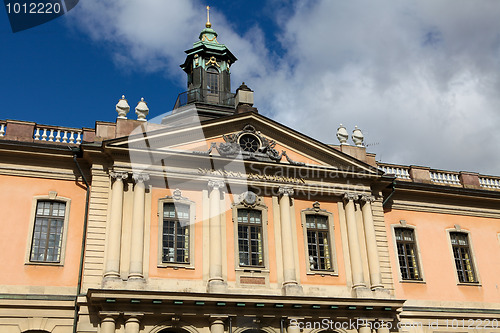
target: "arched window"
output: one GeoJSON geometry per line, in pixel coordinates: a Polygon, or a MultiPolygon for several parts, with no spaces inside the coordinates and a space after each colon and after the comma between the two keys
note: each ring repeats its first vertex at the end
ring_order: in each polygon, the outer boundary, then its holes
{"type": "Polygon", "coordinates": [[[213,67],[209,67],[207,70],[206,76],[207,80],[207,87],[208,93],[210,93],[215,94],[219,92],[219,73],[217,69],[213,67]]]}

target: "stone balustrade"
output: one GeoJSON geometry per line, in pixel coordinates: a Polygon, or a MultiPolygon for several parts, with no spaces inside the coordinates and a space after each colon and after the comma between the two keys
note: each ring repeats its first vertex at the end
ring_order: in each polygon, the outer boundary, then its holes
{"type": "Polygon", "coordinates": [[[444,171],[430,171],[430,178],[432,182],[437,183],[451,185],[461,185],[459,177],[459,173],[448,172],[444,171]]]}
{"type": "Polygon", "coordinates": [[[415,166],[407,166],[383,163],[378,163],[379,169],[389,176],[395,176],[398,181],[406,181],[418,183],[423,183],[446,186],[460,187],[472,189],[493,190],[500,190],[500,177],[480,175],[476,173],[466,172],[460,172],[431,169],[427,167],[415,166]]]}
{"type": "Polygon", "coordinates": [[[38,125],[35,128],[33,139],[36,141],[42,141],[62,143],[76,144],[80,144],[82,140],[82,129],[73,129],[57,127],[49,127],[38,125]]]}
{"type": "Polygon", "coordinates": [[[500,189],[500,177],[484,176],[480,176],[479,179],[480,186],[483,188],[492,189],[500,189]]]}
{"type": "Polygon", "coordinates": [[[394,175],[399,179],[403,179],[410,180],[409,167],[403,166],[393,165],[383,164],[379,164],[379,168],[386,174],[389,174],[394,175]]]}
{"type": "Polygon", "coordinates": [[[96,130],[91,128],[72,128],[57,126],[50,126],[37,124],[33,122],[10,120],[0,120],[0,139],[14,141],[48,143],[74,145],[79,145],[83,142],[93,142],[96,138],[96,130]]]}

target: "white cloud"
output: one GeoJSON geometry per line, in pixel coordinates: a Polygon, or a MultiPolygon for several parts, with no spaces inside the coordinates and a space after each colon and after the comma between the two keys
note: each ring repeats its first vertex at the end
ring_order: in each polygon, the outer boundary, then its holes
{"type": "MultiPolygon", "coordinates": [[[[262,113],[327,143],[336,143],[335,132],[341,122],[351,131],[356,124],[364,131],[367,143],[379,143],[371,148],[385,162],[426,165],[437,168],[500,174],[500,156],[497,144],[500,139],[500,20],[500,2],[488,0],[467,1],[463,0],[422,0],[415,2],[396,0],[367,1],[297,0],[287,10],[292,16],[276,13],[276,19],[282,30],[271,35],[261,30],[258,22],[243,35],[236,34],[237,18],[225,17],[220,8],[211,15],[221,43],[226,44],[240,60],[233,70],[233,89],[245,80],[255,92],[256,105],[262,113]],[[285,54],[280,58],[266,48],[275,37],[281,44],[285,54]]],[[[81,2],[78,17],[81,26],[96,41],[109,43],[116,61],[148,70],[170,70],[183,83],[185,79],[178,66],[184,59],[183,52],[200,32],[200,19],[204,18],[204,5],[195,0],[109,0],[105,1],[87,0],[81,2]]],[[[282,7],[290,1],[271,0],[273,8],[282,7]]]]}

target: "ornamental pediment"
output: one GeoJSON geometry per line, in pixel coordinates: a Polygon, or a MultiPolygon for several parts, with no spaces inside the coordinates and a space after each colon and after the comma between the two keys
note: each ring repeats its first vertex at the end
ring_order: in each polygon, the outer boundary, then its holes
{"type": "Polygon", "coordinates": [[[214,157],[230,160],[241,160],[247,162],[259,162],[275,165],[287,165],[297,167],[314,167],[329,169],[346,170],[350,173],[359,173],[377,175],[381,174],[376,168],[339,151],[333,147],[326,145],[256,113],[246,113],[203,122],[193,125],[157,128],[151,131],[144,130],[144,127],[136,129],[128,136],[104,142],[106,147],[112,149],[128,150],[131,155],[143,153],[158,154],[176,152],[183,156],[214,157]]]}

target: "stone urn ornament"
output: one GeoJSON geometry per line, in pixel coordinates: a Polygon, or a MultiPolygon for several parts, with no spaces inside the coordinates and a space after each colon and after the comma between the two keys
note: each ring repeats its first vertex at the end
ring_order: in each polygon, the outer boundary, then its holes
{"type": "Polygon", "coordinates": [[[343,145],[347,144],[348,137],[348,133],[345,127],[341,124],[340,123],[339,129],[338,127],[336,135],[341,145],[343,145]]]}
{"type": "Polygon", "coordinates": [[[137,116],[137,120],[140,121],[147,121],[146,118],[149,112],[149,109],[146,102],[145,103],[144,98],[141,98],[141,101],[139,101],[135,109],[135,112],[137,116]]]}

